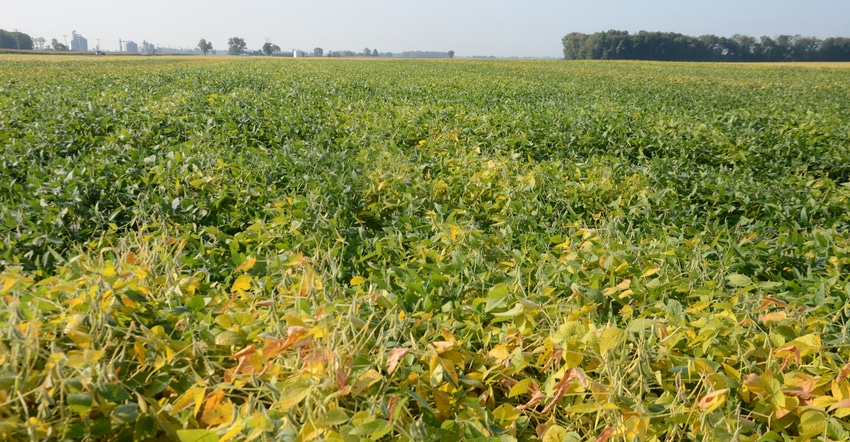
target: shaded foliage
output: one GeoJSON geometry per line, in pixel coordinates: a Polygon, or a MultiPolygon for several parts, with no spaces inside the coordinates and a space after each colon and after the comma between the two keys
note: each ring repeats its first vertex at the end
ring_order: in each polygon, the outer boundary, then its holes
{"type": "Polygon", "coordinates": [[[8,31],[0,29],[0,49],[8,49],[33,50],[33,39],[28,34],[20,32],[8,31]]]}
{"type": "Polygon", "coordinates": [[[624,31],[610,30],[610,31],[587,34],[575,32],[567,35],[562,39],[564,58],[569,60],[582,59],[606,60],[604,59],[675,61],[723,61],[727,62],[800,61],[850,61],[850,38],[833,37],[822,40],[812,37],[781,35],[775,39],[765,36],[757,40],[749,36],[737,34],[729,38],[710,35],[695,37],[674,33],[640,31],[634,35],[624,31]]]}

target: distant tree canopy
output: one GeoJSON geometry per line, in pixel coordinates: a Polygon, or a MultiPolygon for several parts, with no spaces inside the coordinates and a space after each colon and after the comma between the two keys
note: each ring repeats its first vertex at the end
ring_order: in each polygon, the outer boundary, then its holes
{"type": "Polygon", "coordinates": [[[244,39],[237,37],[231,37],[228,41],[228,54],[233,55],[238,55],[243,53],[246,49],[247,45],[244,39]]]}
{"type": "Polygon", "coordinates": [[[0,48],[7,49],[33,50],[33,39],[27,34],[19,32],[11,32],[1,29],[0,30],[0,48]]]}
{"type": "Polygon", "coordinates": [[[201,50],[204,55],[206,55],[213,49],[213,45],[209,42],[204,39],[201,39],[198,44],[197,47],[201,50]]]}
{"type": "Polygon", "coordinates": [[[274,53],[282,51],[281,50],[281,48],[277,45],[267,41],[262,47],[262,51],[265,55],[270,56],[274,53]]]}
{"type": "Polygon", "coordinates": [[[51,42],[51,48],[56,51],[67,51],[68,47],[64,44],[59,42],[56,38],[53,38],[51,42]]]}
{"type": "Polygon", "coordinates": [[[642,31],[632,35],[625,31],[611,30],[589,34],[574,32],[563,37],[564,58],[568,60],[583,59],[621,59],[675,61],[730,61],[747,62],[770,61],[850,61],[850,38],[834,37],[823,40],[812,37],[781,35],[774,39],[764,36],[757,40],[753,37],[737,34],[730,38],[707,35],[696,37],[675,33],[652,32],[642,31]]]}

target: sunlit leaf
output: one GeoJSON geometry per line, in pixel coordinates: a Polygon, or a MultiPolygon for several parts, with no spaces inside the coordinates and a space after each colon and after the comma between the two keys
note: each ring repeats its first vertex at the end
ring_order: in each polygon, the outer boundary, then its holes
{"type": "Polygon", "coordinates": [[[353,395],[357,395],[362,393],[371,386],[378,382],[383,378],[380,373],[375,370],[371,370],[358,377],[357,379],[351,386],[351,391],[353,395]]]}
{"type": "Polygon", "coordinates": [[[292,381],[287,383],[284,387],[280,389],[281,393],[280,398],[277,404],[283,411],[287,411],[297,405],[302,401],[310,394],[312,387],[307,383],[303,381],[292,381]]]}
{"type": "Polygon", "coordinates": [[[729,392],[729,388],[725,389],[717,390],[707,394],[701,398],[698,404],[699,409],[707,414],[715,410],[724,404],[729,392]]]}
{"type": "Polygon", "coordinates": [[[182,394],[178,398],[172,405],[170,414],[174,415],[190,407],[194,406],[194,410],[193,415],[196,415],[200,411],[206,392],[206,390],[202,387],[191,387],[182,394]]]}
{"type": "Polygon", "coordinates": [[[12,275],[6,274],[0,274],[0,295],[4,294],[11,290],[18,281],[18,278],[12,275]]]}
{"type": "MultiPolygon", "coordinates": [[[[256,262],[256,259],[250,256],[246,261],[239,265],[233,272],[243,272],[252,269],[256,262]]],[[[248,287],[241,290],[248,290],[250,287],[250,278],[248,281],[248,287]]],[[[237,291],[236,284],[234,282],[234,288],[232,288],[232,291],[237,291]]]]}
{"type": "Polygon", "coordinates": [[[180,429],[176,431],[179,442],[218,442],[219,439],[217,433],[213,431],[200,429],[180,429]]]}
{"type": "Polygon", "coordinates": [[[800,435],[807,438],[812,438],[820,436],[825,432],[827,425],[827,420],[825,416],[822,412],[813,410],[802,412],[799,425],[800,435]]]}
{"type": "Polygon", "coordinates": [[[315,423],[317,427],[324,428],[341,425],[349,421],[349,417],[345,410],[338,408],[336,408],[326,413],[317,419],[315,423]]]}
{"type": "Polygon", "coordinates": [[[580,440],[574,433],[569,432],[564,428],[557,425],[553,425],[547,429],[543,435],[542,440],[544,442],[576,442],[580,440]]]}
{"type": "Polygon", "coordinates": [[[602,332],[599,338],[600,355],[605,356],[611,350],[621,345],[626,340],[626,332],[615,327],[607,327],[602,332]]]}
{"type": "Polygon", "coordinates": [[[224,400],[216,406],[204,411],[200,417],[200,421],[204,424],[211,427],[219,425],[223,423],[228,423],[232,421],[234,406],[232,402],[228,400],[224,400]]]}
{"type": "Polygon", "coordinates": [[[251,277],[248,275],[240,275],[234,282],[231,289],[232,292],[243,293],[251,288],[251,277]]]}
{"type": "Polygon", "coordinates": [[[774,322],[782,320],[787,319],[787,313],[784,311],[777,311],[779,312],[774,312],[766,314],[758,318],[759,322],[765,323],[774,322]]]}
{"type": "Polygon", "coordinates": [[[736,273],[726,275],[726,278],[730,284],[736,287],[744,287],[752,285],[753,283],[751,279],[748,276],[736,273]]]}
{"type": "Polygon", "coordinates": [[[506,404],[503,404],[497,408],[493,411],[493,415],[503,426],[507,423],[508,425],[519,417],[521,413],[510,406],[506,404]]]}

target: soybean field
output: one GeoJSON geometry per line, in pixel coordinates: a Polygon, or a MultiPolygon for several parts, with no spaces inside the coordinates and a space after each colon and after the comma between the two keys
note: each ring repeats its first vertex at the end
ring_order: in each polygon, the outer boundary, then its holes
{"type": "Polygon", "coordinates": [[[98,58],[3,55],[0,69],[0,439],[16,441],[443,441],[850,441],[850,64],[740,64],[501,60],[363,60],[202,57],[98,58]]]}

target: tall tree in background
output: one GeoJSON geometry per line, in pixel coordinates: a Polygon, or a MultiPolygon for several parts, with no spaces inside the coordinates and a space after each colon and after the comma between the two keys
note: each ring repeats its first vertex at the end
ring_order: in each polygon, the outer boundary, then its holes
{"type": "Polygon", "coordinates": [[[279,46],[267,41],[262,47],[262,51],[265,55],[270,56],[274,53],[279,51],[280,53],[281,49],[279,46]]]}
{"type": "Polygon", "coordinates": [[[318,47],[315,47],[313,51],[313,55],[317,57],[321,57],[323,54],[324,53],[322,48],[318,47]]]}
{"type": "Polygon", "coordinates": [[[51,42],[51,46],[52,50],[57,51],[67,51],[68,47],[64,44],[59,42],[56,38],[53,38],[51,42]]]}
{"type": "Polygon", "coordinates": [[[231,37],[228,41],[228,54],[233,55],[238,55],[243,53],[246,49],[247,45],[244,39],[237,37],[231,37]]]}
{"type": "Polygon", "coordinates": [[[203,55],[207,55],[213,48],[213,45],[209,42],[202,38],[199,42],[197,46],[197,47],[202,51],[203,55]]]}
{"type": "Polygon", "coordinates": [[[454,58],[455,52],[453,50],[449,50],[448,53],[447,52],[449,58],[454,58]]]}

